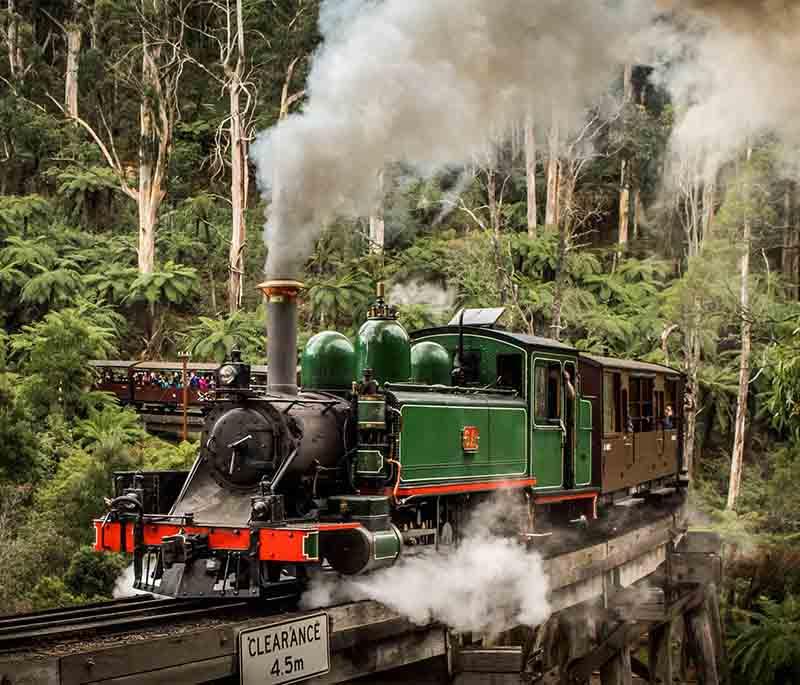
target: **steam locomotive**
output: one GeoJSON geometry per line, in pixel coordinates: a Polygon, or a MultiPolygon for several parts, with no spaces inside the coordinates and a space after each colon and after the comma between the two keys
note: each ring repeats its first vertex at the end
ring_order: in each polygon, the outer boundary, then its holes
{"type": "Polygon", "coordinates": [[[268,301],[268,386],[265,393],[251,388],[251,369],[236,352],[217,371],[216,395],[206,416],[200,452],[190,472],[115,473],[115,495],[104,518],[94,521],[97,550],[133,553],[135,587],[179,598],[239,595],[264,598],[289,596],[303,585],[310,567],[325,563],[341,574],[357,574],[393,564],[408,546],[452,544],[475,503],[500,490],[519,500],[527,510],[526,533],[563,519],[592,520],[615,503],[677,489],[686,483],[682,470],[684,376],[662,365],[588,355],[554,340],[504,331],[497,324],[503,309],[463,310],[446,326],[408,334],[380,291],[353,345],[342,333],[318,332],[303,349],[298,390],[296,363],[297,300],[302,283],[274,279],[261,285],[268,301]]]}

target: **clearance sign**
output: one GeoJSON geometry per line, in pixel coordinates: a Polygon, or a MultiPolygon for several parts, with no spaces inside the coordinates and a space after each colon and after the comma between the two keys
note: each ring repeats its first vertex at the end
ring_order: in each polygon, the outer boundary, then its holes
{"type": "Polygon", "coordinates": [[[329,622],[325,611],[277,623],[244,629],[239,634],[239,661],[241,685],[284,685],[327,673],[330,667],[329,622]]]}

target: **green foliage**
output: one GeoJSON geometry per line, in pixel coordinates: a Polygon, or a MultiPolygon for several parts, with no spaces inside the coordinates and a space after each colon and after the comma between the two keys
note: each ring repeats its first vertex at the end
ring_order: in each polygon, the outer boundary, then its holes
{"type": "Polygon", "coordinates": [[[142,452],[141,459],[142,464],[141,468],[149,470],[188,470],[194,462],[197,456],[199,447],[197,443],[189,441],[184,441],[176,445],[169,443],[158,441],[145,447],[142,452]]]}
{"type": "Polygon", "coordinates": [[[782,685],[791,685],[800,679],[800,600],[791,595],[779,603],[764,597],[760,602],[760,611],[748,613],[751,623],[742,627],[732,646],[731,655],[734,668],[743,677],[743,682],[782,685]]]}
{"type": "Polygon", "coordinates": [[[362,319],[366,310],[374,296],[374,290],[370,276],[367,272],[359,269],[312,280],[308,283],[307,300],[312,313],[311,318],[319,323],[320,328],[331,328],[344,327],[362,319]]]}
{"type": "Polygon", "coordinates": [[[151,305],[159,303],[166,303],[176,305],[185,304],[195,295],[199,284],[198,272],[194,268],[168,261],[162,268],[151,273],[140,274],[131,284],[127,302],[145,302],[151,305]]]}
{"type": "Polygon", "coordinates": [[[124,556],[97,552],[87,545],[77,550],[72,557],[64,579],[64,584],[71,595],[90,598],[101,597],[111,597],[118,577],[122,570],[127,566],[128,562],[124,556]]]}
{"type": "Polygon", "coordinates": [[[184,337],[187,350],[194,360],[222,362],[235,347],[241,350],[245,359],[253,363],[263,359],[265,351],[265,328],[266,324],[263,312],[253,314],[240,311],[224,318],[218,319],[200,316],[197,324],[189,328],[184,337]]]}
{"type": "Polygon", "coordinates": [[[145,438],[146,434],[136,412],[130,408],[122,409],[112,406],[107,406],[100,410],[90,407],[86,418],[78,421],[75,425],[75,435],[83,448],[91,452],[100,453],[112,453],[126,446],[130,446],[145,438]]]}
{"type": "Polygon", "coordinates": [[[85,404],[84,392],[92,383],[92,376],[87,362],[94,358],[106,358],[116,351],[117,330],[109,324],[110,315],[101,314],[102,310],[96,310],[93,317],[87,309],[72,308],[48,313],[40,322],[22,327],[22,331],[11,339],[11,347],[25,380],[24,391],[35,414],[41,417],[54,409],[60,409],[67,417],[74,416],[85,404]]]}
{"type": "Polygon", "coordinates": [[[37,482],[43,474],[46,465],[36,434],[35,428],[30,419],[30,413],[15,386],[19,380],[6,373],[0,373],[0,482],[24,483],[37,482]]]}
{"type": "Polygon", "coordinates": [[[52,208],[49,202],[44,197],[35,194],[26,196],[0,195],[0,234],[19,234],[23,235],[30,230],[44,226],[52,215],[52,208]]]}
{"type": "Polygon", "coordinates": [[[72,606],[79,603],[79,598],[69,592],[63,579],[51,576],[45,576],[38,581],[31,591],[30,601],[33,609],[38,610],[72,606]]]}

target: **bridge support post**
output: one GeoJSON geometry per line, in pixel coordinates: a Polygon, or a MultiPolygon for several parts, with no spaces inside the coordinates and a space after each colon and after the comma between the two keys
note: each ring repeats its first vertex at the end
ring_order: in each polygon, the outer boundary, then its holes
{"type": "Polygon", "coordinates": [[[632,685],[632,672],[630,649],[626,646],[602,666],[600,671],[602,685],[632,685]]]}
{"type": "Polygon", "coordinates": [[[672,623],[666,623],[655,627],[648,633],[648,659],[650,675],[650,685],[673,685],[672,635],[672,623]]]}
{"type": "Polygon", "coordinates": [[[689,652],[695,664],[701,685],[720,685],[717,664],[717,656],[711,618],[706,601],[697,608],[691,611],[685,616],[686,635],[688,642],[689,652]]]}

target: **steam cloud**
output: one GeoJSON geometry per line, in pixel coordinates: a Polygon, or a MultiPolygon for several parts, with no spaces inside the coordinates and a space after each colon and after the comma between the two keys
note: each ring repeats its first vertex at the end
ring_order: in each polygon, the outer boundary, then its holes
{"type": "Polygon", "coordinates": [[[699,159],[698,173],[706,180],[712,180],[722,166],[761,136],[771,135],[790,147],[800,143],[800,99],[792,85],[800,67],[800,3],[795,0],[680,0],[671,4],[674,10],[684,13],[684,32],[674,32],[663,45],[669,64],[658,76],[671,95],[679,114],[671,143],[673,160],[699,159]]]}
{"type": "Polygon", "coordinates": [[[272,194],[272,206],[265,233],[270,247],[266,270],[270,277],[294,277],[323,226],[337,216],[365,216],[374,204],[377,174],[389,162],[405,162],[427,172],[466,162],[479,153],[485,157],[489,141],[500,139],[530,111],[543,122],[555,115],[565,128],[579,120],[587,106],[602,97],[619,64],[633,60],[636,43],[621,37],[640,34],[650,17],[635,0],[592,3],[556,0],[385,0],[381,2],[327,1],[321,11],[324,44],[315,57],[307,85],[308,101],[302,114],[290,116],[260,137],[252,149],[261,188],[272,194]]]}
{"type": "Polygon", "coordinates": [[[582,121],[587,108],[601,103],[626,62],[655,65],[655,80],[670,93],[678,116],[671,145],[673,161],[699,160],[698,173],[709,179],[748,142],[768,133],[793,146],[800,138],[800,101],[792,85],[800,63],[800,2],[796,0],[607,0],[599,2],[545,0],[325,0],[320,11],[320,29],[325,40],[314,58],[307,85],[308,99],[302,114],[292,115],[259,137],[252,150],[261,189],[273,200],[265,233],[270,248],[266,271],[271,278],[296,276],[320,231],[334,218],[364,216],[374,207],[378,172],[390,163],[401,162],[425,173],[463,164],[488,151],[531,111],[539,128],[546,128],[555,117],[564,135],[582,121]]]}
{"type": "Polygon", "coordinates": [[[508,497],[500,496],[491,500],[475,512],[467,528],[463,541],[450,552],[437,553],[433,550],[412,556],[402,557],[396,565],[369,575],[352,579],[317,579],[303,599],[304,607],[316,607],[347,600],[371,599],[381,602],[418,624],[439,621],[458,631],[471,631],[496,634],[519,625],[535,626],[543,622],[550,614],[547,599],[548,583],[540,557],[512,538],[501,535],[499,529],[511,524],[523,514],[508,497]]]}

